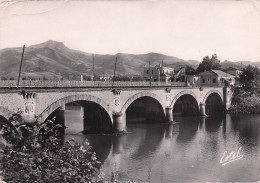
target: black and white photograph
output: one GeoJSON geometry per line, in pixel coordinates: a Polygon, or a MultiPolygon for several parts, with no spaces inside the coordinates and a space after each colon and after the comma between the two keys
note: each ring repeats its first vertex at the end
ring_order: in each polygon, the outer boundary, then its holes
{"type": "Polygon", "coordinates": [[[55,0],[0,0],[0,183],[217,183],[239,182],[248,183],[260,183],[260,0],[55,0]]]}

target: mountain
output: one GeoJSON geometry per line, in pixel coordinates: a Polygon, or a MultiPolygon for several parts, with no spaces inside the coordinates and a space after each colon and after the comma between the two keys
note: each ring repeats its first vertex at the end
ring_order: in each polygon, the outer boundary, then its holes
{"type": "MultiPolygon", "coordinates": [[[[92,54],[70,49],[61,42],[51,41],[52,40],[43,43],[31,46],[25,48],[25,50],[22,68],[22,77],[42,78],[43,76],[47,78],[57,78],[60,72],[62,77],[67,78],[75,76],[79,77],[81,75],[92,75],[93,62],[93,58],[92,54]]],[[[157,53],[139,54],[140,55],[121,53],[113,55],[106,55],[96,54],[94,55],[95,61],[95,74],[100,75],[111,75],[113,74],[115,59],[118,58],[116,73],[119,74],[127,74],[131,75],[136,74],[140,74],[143,70],[143,66],[148,64],[149,60],[151,62],[151,66],[155,66],[163,61],[164,65],[177,66],[192,65],[195,69],[199,62],[195,61],[186,61],[178,58],[157,53]]],[[[7,78],[17,78],[18,76],[19,69],[22,52],[22,48],[8,48],[0,50],[0,76],[3,76],[7,78]]]]}
{"type": "Polygon", "coordinates": [[[228,60],[221,62],[221,65],[222,69],[225,69],[230,67],[238,69],[244,68],[245,66],[250,65],[257,67],[260,67],[260,60],[259,62],[243,61],[235,62],[227,61],[228,60]]]}
{"type": "MultiPolygon", "coordinates": [[[[22,67],[21,78],[50,78],[48,79],[58,78],[59,74],[66,79],[79,79],[80,75],[92,75],[93,65],[93,57],[91,53],[87,53],[71,49],[66,46],[61,42],[49,40],[49,41],[39,44],[30,46],[25,48],[23,63],[22,67]]],[[[94,55],[95,65],[95,75],[113,75],[114,65],[117,56],[118,59],[116,73],[116,74],[129,75],[136,75],[142,73],[144,65],[148,66],[149,60],[152,66],[159,64],[163,61],[164,65],[170,66],[178,69],[184,66],[189,65],[196,69],[200,62],[193,60],[185,60],[174,57],[152,52],[147,54],[134,54],[118,53],[114,55],[106,55],[96,54],[94,55]]],[[[22,51],[22,47],[18,48],[8,48],[0,50],[0,76],[10,79],[11,78],[17,79],[19,70],[22,51]]],[[[222,68],[234,67],[237,68],[241,68],[241,62],[223,61],[225,62],[221,62],[222,68]]],[[[243,61],[243,66],[251,64],[260,68],[260,62],[255,62],[243,61]]]]}

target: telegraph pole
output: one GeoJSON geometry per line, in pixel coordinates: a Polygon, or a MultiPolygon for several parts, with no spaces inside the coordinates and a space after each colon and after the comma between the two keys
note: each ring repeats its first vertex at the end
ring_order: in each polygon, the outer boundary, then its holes
{"type": "Polygon", "coordinates": [[[95,85],[95,75],[94,62],[94,54],[92,55],[93,57],[93,75],[94,87],[95,85]]]}
{"type": "Polygon", "coordinates": [[[151,86],[151,77],[150,64],[150,59],[149,61],[149,69],[150,81],[150,88],[151,86]]]}
{"type": "Polygon", "coordinates": [[[197,76],[198,74],[197,83],[196,87],[198,87],[200,78],[199,74],[199,70],[197,76]]]}
{"type": "Polygon", "coordinates": [[[210,88],[211,86],[211,79],[212,73],[210,73],[210,88]]]}
{"type": "Polygon", "coordinates": [[[114,86],[115,74],[116,70],[117,58],[116,56],[115,66],[114,69],[114,73],[113,78],[112,89],[114,86]]]}
{"type": "Polygon", "coordinates": [[[18,78],[17,87],[18,89],[19,85],[20,77],[22,65],[24,53],[25,48],[25,44],[23,47],[23,49],[22,56],[20,66],[18,78]]]}

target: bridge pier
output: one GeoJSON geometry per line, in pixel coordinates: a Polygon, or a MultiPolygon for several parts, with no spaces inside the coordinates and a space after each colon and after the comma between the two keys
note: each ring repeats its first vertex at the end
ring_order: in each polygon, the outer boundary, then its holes
{"type": "Polygon", "coordinates": [[[116,136],[114,137],[113,138],[113,152],[112,150],[113,154],[121,154],[123,151],[124,138],[126,137],[122,136],[116,136]]]}
{"type": "Polygon", "coordinates": [[[226,86],[226,87],[223,88],[223,103],[226,111],[227,110],[230,108],[231,105],[232,93],[232,92],[231,88],[226,86]]]}
{"type": "Polygon", "coordinates": [[[166,126],[165,133],[165,137],[168,138],[172,138],[173,128],[173,124],[168,125],[170,126],[166,126]]]}
{"type": "Polygon", "coordinates": [[[166,122],[173,122],[173,111],[172,113],[173,108],[169,107],[166,107],[166,122]]]}
{"type": "Polygon", "coordinates": [[[126,131],[126,122],[125,113],[117,112],[119,113],[114,113],[113,116],[113,130],[121,132],[119,131],[126,131]]]}
{"type": "Polygon", "coordinates": [[[57,122],[63,126],[65,126],[65,103],[63,106],[59,107],[57,112],[56,115],[56,122],[57,122]]]}
{"type": "Polygon", "coordinates": [[[200,103],[200,116],[207,116],[205,110],[205,103],[200,103]]]}

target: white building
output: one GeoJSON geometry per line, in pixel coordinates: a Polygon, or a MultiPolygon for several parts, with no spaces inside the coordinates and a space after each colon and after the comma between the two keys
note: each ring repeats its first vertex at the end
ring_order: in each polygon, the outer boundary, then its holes
{"type": "Polygon", "coordinates": [[[153,66],[155,67],[150,67],[150,68],[146,66],[144,68],[143,76],[144,80],[149,81],[150,81],[150,79],[155,82],[157,81],[166,82],[170,82],[171,77],[174,75],[174,68],[162,66],[160,63],[159,65],[153,66]]]}
{"type": "Polygon", "coordinates": [[[235,86],[240,86],[240,81],[239,83],[240,78],[240,74],[244,71],[234,68],[230,67],[228,68],[223,70],[223,71],[235,76],[235,86]]]}

